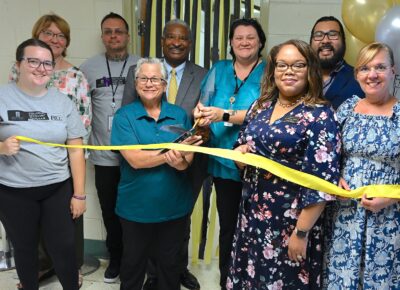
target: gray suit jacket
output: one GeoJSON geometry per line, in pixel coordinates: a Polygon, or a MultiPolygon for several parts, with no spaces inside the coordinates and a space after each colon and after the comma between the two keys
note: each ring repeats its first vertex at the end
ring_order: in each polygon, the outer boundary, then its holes
{"type": "MultiPolygon", "coordinates": [[[[207,74],[207,70],[191,62],[187,61],[178,90],[175,104],[184,109],[193,122],[193,116],[192,111],[198,103],[200,96],[201,83],[203,79],[207,74]]],[[[203,154],[196,154],[193,162],[189,169],[189,173],[193,188],[194,200],[193,207],[201,188],[203,181],[207,176],[207,164],[208,156],[203,154]]],[[[136,65],[132,65],[129,69],[126,79],[121,106],[127,105],[132,102],[137,98],[137,94],[134,83],[134,76],[136,65]]]]}
{"type": "MultiPolygon", "coordinates": [[[[191,62],[187,61],[185,67],[180,84],[178,90],[175,104],[179,106],[184,109],[192,121],[193,118],[192,111],[197,104],[199,100],[201,83],[203,79],[207,73],[207,70],[191,62]]],[[[136,66],[134,65],[129,68],[128,74],[126,79],[126,83],[124,89],[122,101],[122,106],[130,103],[137,98],[137,94],[135,89],[134,80],[134,73],[136,66]]]]}

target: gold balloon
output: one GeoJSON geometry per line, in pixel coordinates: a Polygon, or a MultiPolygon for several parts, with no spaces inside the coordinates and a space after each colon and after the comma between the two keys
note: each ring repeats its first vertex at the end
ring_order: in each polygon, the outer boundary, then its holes
{"type": "Polygon", "coordinates": [[[345,32],[346,38],[345,36],[346,42],[346,52],[344,58],[348,64],[354,66],[356,62],[359,51],[367,44],[358,39],[348,31],[345,27],[345,32]]]}
{"type": "Polygon", "coordinates": [[[360,40],[365,43],[369,43],[374,41],[375,35],[376,27],[379,22],[388,10],[393,7],[394,4],[393,1],[400,1],[398,0],[343,0],[342,5],[342,18],[346,27],[354,36],[360,40]]]}

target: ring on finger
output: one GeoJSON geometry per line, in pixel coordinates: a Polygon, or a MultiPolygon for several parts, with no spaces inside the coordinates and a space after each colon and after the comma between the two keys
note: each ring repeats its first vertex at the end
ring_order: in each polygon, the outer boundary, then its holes
{"type": "Polygon", "coordinates": [[[304,259],[303,258],[302,255],[297,255],[297,259],[300,260],[304,259]]]}

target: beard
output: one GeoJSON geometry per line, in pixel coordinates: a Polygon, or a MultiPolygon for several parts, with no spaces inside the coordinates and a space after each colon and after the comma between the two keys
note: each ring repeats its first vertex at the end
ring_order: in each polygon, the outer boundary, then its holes
{"type": "Polygon", "coordinates": [[[328,43],[318,48],[318,54],[324,49],[329,49],[333,51],[333,56],[329,58],[323,58],[319,57],[320,62],[322,70],[331,70],[335,69],[338,63],[343,60],[343,58],[345,53],[345,49],[343,45],[341,45],[336,51],[335,49],[332,45],[328,43]]]}

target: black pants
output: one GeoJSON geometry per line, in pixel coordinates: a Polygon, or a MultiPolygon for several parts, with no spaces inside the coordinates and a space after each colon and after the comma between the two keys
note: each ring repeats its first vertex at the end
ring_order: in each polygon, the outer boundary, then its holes
{"type": "MultiPolygon", "coordinates": [[[[202,154],[195,154],[193,162],[189,169],[189,178],[191,181],[193,196],[193,205],[192,212],[197,200],[197,199],[202,187],[204,179],[208,177],[207,170],[208,155],[202,154]]],[[[188,253],[190,237],[191,229],[191,221],[189,216],[189,221],[186,228],[185,232],[185,236],[183,246],[179,255],[180,259],[181,271],[182,273],[187,270],[189,261],[188,253]]],[[[157,267],[154,259],[150,259],[148,265],[147,276],[151,277],[156,278],[156,271],[157,267]]]]}
{"type": "Polygon", "coordinates": [[[95,165],[95,184],[97,191],[102,212],[102,215],[107,235],[106,240],[106,245],[110,255],[110,259],[113,259],[117,261],[121,261],[122,249],[122,231],[119,218],[115,213],[118,185],[120,178],[120,166],[103,166],[95,165]]]}
{"type": "Polygon", "coordinates": [[[189,221],[188,215],[179,219],[158,223],[140,223],[126,220],[121,218],[121,222],[123,230],[123,240],[124,246],[120,277],[121,281],[121,290],[141,290],[142,288],[146,272],[147,264],[149,257],[155,258],[157,267],[158,290],[180,290],[180,277],[181,271],[180,254],[184,241],[185,234],[189,221]]]}
{"type": "Polygon", "coordinates": [[[229,269],[230,257],[232,248],[233,238],[236,227],[241,196],[242,188],[242,183],[231,180],[229,179],[215,178],[213,179],[216,191],[217,207],[219,218],[220,229],[219,240],[219,255],[220,283],[221,288],[225,289],[226,285],[226,281],[229,269]]]}
{"type": "MultiPolygon", "coordinates": [[[[74,220],[75,227],[75,245],[77,265],[78,269],[82,267],[84,260],[84,236],[83,219],[83,215],[78,218],[74,220]]],[[[39,255],[39,271],[46,271],[53,268],[53,264],[47,250],[42,233],[40,238],[38,251],[39,255]]]]}
{"type": "Polygon", "coordinates": [[[72,194],[71,183],[69,179],[63,182],[45,186],[28,188],[11,188],[0,184],[0,218],[14,247],[15,259],[17,272],[21,282],[25,290],[38,290],[38,245],[40,229],[41,229],[47,248],[54,265],[55,270],[64,290],[78,290],[78,272],[75,251],[75,237],[74,224],[70,210],[70,202],[72,194]]]}

